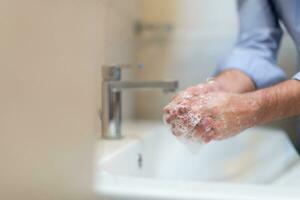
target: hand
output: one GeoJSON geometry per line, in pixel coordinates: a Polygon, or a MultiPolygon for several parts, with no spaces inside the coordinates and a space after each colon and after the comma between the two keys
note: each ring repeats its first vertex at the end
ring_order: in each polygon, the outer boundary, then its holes
{"type": "Polygon", "coordinates": [[[180,109],[175,119],[169,121],[172,127],[172,130],[175,135],[183,133],[176,130],[179,129],[178,124],[185,127],[184,131],[191,131],[194,129],[197,137],[201,137],[203,141],[208,142],[212,140],[221,140],[235,135],[241,131],[254,125],[258,122],[259,105],[253,97],[247,94],[237,94],[221,92],[214,92],[192,97],[185,101],[182,107],[185,109],[180,109]],[[191,119],[197,119],[197,124],[191,119]]]}
{"type": "Polygon", "coordinates": [[[258,116],[260,108],[259,105],[254,98],[247,94],[242,94],[224,93],[221,92],[217,93],[211,93],[199,98],[198,100],[194,100],[190,105],[191,112],[201,116],[202,119],[200,123],[197,124],[196,131],[198,135],[205,141],[208,142],[211,140],[219,140],[228,138],[233,136],[245,129],[255,125],[258,121],[259,116],[258,116]]]}
{"type": "Polygon", "coordinates": [[[174,120],[180,113],[184,112],[184,105],[191,99],[199,96],[205,94],[212,92],[223,91],[223,89],[219,83],[213,80],[211,80],[206,83],[197,85],[195,86],[189,87],[183,91],[180,92],[173,97],[171,102],[166,106],[164,107],[165,119],[166,123],[170,123],[170,121],[174,120]]]}
{"type": "Polygon", "coordinates": [[[165,115],[165,119],[167,122],[174,119],[180,112],[181,107],[173,106],[175,104],[184,104],[186,100],[187,100],[193,97],[198,96],[212,92],[219,92],[224,91],[222,92],[240,93],[249,92],[255,90],[255,85],[251,78],[247,75],[240,71],[235,69],[230,69],[222,72],[217,76],[213,79],[210,80],[205,83],[190,87],[183,91],[179,93],[172,99],[171,103],[164,108],[165,115]]]}

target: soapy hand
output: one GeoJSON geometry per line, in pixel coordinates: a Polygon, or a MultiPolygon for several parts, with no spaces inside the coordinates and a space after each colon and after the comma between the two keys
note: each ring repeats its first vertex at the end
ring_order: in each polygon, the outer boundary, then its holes
{"type": "Polygon", "coordinates": [[[168,104],[164,109],[166,123],[169,123],[170,121],[175,119],[180,113],[184,111],[185,104],[191,99],[212,92],[223,91],[223,89],[221,85],[217,82],[212,79],[208,79],[207,83],[201,84],[194,86],[189,87],[183,91],[180,92],[173,97],[171,103],[168,104]]]}
{"type": "MultiPolygon", "coordinates": [[[[257,115],[258,117],[259,105],[255,100],[246,94],[238,94],[215,91],[204,90],[206,92],[191,93],[194,95],[189,95],[190,93],[186,91],[185,95],[179,94],[180,98],[176,97],[164,108],[166,123],[170,124],[173,134],[179,136],[182,134],[191,133],[193,137],[199,137],[206,143],[212,140],[221,140],[233,136],[243,130],[256,124],[258,120],[257,115]]],[[[194,91],[194,88],[188,91],[194,91]]],[[[196,91],[200,90],[195,89],[196,91]]]]}

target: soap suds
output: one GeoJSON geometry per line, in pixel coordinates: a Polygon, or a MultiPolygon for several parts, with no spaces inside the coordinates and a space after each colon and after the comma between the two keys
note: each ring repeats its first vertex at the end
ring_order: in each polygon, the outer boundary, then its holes
{"type": "MultiPolygon", "coordinates": [[[[169,114],[167,113],[164,114],[164,120],[165,124],[169,125],[172,132],[179,140],[187,146],[189,150],[193,152],[197,152],[202,143],[201,137],[197,135],[196,128],[197,125],[200,124],[201,120],[201,116],[191,111],[189,106],[186,104],[185,100],[189,100],[194,97],[186,92],[181,94],[182,96],[183,101],[174,103],[171,103],[168,105],[171,111],[178,111],[175,118],[170,120],[169,118],[168,122],[166,122],[169,114]]],[[[210,131],[210,129],[208,130],[206,131],[210,131]]]]}

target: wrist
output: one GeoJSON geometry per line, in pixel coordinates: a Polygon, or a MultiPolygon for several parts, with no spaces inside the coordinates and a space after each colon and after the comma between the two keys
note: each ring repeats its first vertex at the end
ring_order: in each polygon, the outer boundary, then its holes
{"type": "Polygon", "coordinates": [[[259,125],[267,122],[268,120],[268,112],[269,114],[268,104],[265,100],[265,95],[262,91],[258,90],[260,91],[251,92],[243,94],[245,98],[244,98],[245,100],[249,105],[250,106],[253,119],[253,126],[255,125],[259,125]]]}
{"type": "Polygon", "coordinates": [[[224,91],[226,92],[239,93],[243,93],[252,91],[256,90],[255,85],[251,78],[243,72],[239,70],[235,69],[227,69],[229,70],[222,71],[219,75],[215,77],[215,81],[219,83],[224,91]]]}

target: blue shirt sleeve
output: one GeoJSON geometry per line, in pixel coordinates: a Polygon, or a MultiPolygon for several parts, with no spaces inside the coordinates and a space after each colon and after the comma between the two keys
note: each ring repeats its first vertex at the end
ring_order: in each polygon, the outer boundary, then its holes
{"type": "Polygon", "coordinates": [[[299,81],[300,81],[300,72],[296,73],[293,77],[293,79],[295,79],[299,81]]]}
{"type": "MultiPolygon", "coordinates": [[[[276,13],[272,4],[267,0],[238,0],[237,4],[239,17],[239,34],[235,45],[233,49],[219,64],[215,73],[219,73],[224,70],[229,69],[237,69],[243,72],[253,80],[258,89],[270,86],[286,79],[286,76],[283,70],[277,66],[276,61],[280,42],[282,35],[282,30],[280,27],[276,13]]],[[[300,79],[300,74],[298,76],[300,79]]]]}

